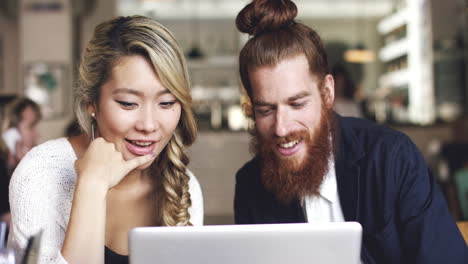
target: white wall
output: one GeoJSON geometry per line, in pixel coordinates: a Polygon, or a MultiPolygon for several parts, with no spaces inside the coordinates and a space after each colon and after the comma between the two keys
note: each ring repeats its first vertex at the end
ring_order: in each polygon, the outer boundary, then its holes
{"type": "Polygon", "coordinates": [[[72,35],[72,26],[70,1],[66,0],[57,1],[62,4],[62,8],[57,10],[38,11],[30,9],[32,4],[39,3],[35,0],[21,0],[19,4],[19,78],[20,78],[18,94],[23,94],[23,88],[24,71],[30,63],[41,62],[59,64],[65,66],[65,78],[62,88],[65,92],[63,98],[53,98],[56,100],[63,100],[64,105],[67,106],[63,115],[57,117],[45,119],[39,124],[39,131],[41,135],[41,141],[61,136],[63,129],[72,115],[71,103],[72,101],[72,95],[71,91],[72,87],[72,43],[71,39],[72,35]]]}
{"type": "Polygon", "coordinates": [[[91,38],[93,34],[95,26],[104,21],[110,19],[116,15],[116,0],[96,0],[95,6],[93,10],[87,15],[83,18],[82,29],[82,36],[81,51],[85,48],[86,44],[91,38]]]}
{"type": "Polygon", "coordinates": [[[18,25],[15,18],[7,18],[0,15],[0,39],[1,39],[3,48],[2,53],[2,61],[0,61],[3,67],[2,77],[3,81],[0,84],[0,94],[13,94],[17,92],[18,86],[18,77],[17,73],[18,69],[18,25]]]}

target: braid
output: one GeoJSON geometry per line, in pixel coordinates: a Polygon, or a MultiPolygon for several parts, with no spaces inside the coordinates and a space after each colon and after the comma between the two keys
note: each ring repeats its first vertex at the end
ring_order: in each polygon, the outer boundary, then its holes
{"type": "Polygon", "coordinates": [[[160,189],[165,194],[161,201],[160,208],[160,221],[162,226],[180,226],[191,225],[190,221],[190,216],[188,209],[191,205],[191,200],[189,190],[189,182],[190,178],[186,171],[186,166],[189,160],[187,156],[183,151],[183,145],[182,140],[178,133],[175,133],[173,137],[169,142],[166,148],[166,155],[162,165],[160,189]]]}

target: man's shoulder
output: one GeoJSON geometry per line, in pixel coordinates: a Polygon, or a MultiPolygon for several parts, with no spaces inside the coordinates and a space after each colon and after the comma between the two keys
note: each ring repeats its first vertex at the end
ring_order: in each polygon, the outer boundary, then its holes
{"type": "Polygon", "coordinates": [[[342,137],[349,140],[350,137],[355,140],[357,144],[361,145],[366,147],[377,146],[381,144],[394,144],[398,142],[406,141],[406,142],[410,141],[408,136],[399,131],[396,130],[381,124],[378,124],[374,122],[360,118],[344,117],[339,117],[339,124],[341,129],[342,137]]]}
{"type": "Polygon", "coordinates": [[[258,161],[258,157],[256,156],[254,157],[243,165],[237,172],[236,175],[237,180],[247,178],[245,177],[253,178],[250,176],[254,175],[258,175],[260,172],[260,165],[258,161]]]}
{"type": "Polygon", "coordinates": [[[340,124],[342,128],[347,129],[351,129],[356,133],[375,134],[379,134],[385,136],[400,136],[404,134],[385,125],[376,123],[372,121],[366,119],[350,117],[340,117],[340,124]]]}

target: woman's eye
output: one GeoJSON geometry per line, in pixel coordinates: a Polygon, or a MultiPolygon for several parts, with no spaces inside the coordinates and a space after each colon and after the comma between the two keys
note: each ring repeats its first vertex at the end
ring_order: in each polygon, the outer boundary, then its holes
{"type": "Polygon", "coordinates": [[[120,104],[124,109],[132,109],[137,107],[137,104],[132,102],[122,101],[120,101],[116,100],[116,102],[120,104]]]}
{"type": "Polygon", "coordinates": [[[173,106],[176,102],[177,101],[169,101],[165,102],[161,102],[160,105],[164,108],[169,108],[173,106]]]}

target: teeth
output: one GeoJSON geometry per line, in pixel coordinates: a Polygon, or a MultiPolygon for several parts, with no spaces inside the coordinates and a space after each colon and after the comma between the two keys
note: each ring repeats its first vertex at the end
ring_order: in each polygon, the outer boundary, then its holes
{"type": "Polygon", "coordinates": [[[281,147],[284,148],[290,148],[297,144],[298,142],[299,144],[299,140],[294,140],[296,141],[292,141],[284,144],[280,144],[281,147]]]}
{"type": "Polygon", "coordinates": [[[146,142],[136,141],[132,141],[132,145],[133,144],[144,147],[148,146],[152,144],[152,142],[146,142]]]}

